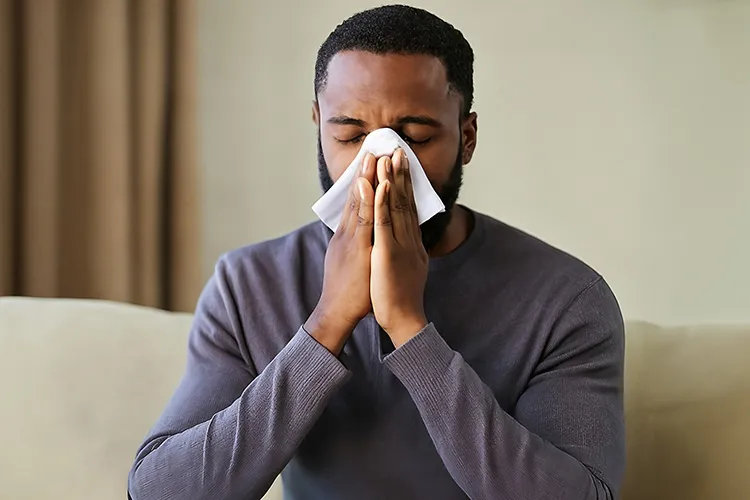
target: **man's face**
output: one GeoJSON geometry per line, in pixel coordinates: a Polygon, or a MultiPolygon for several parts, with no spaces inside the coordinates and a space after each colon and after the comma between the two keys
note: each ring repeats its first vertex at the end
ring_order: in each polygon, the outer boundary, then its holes
{"type": "Polygon", "coordinates": [[[444,66],[437,58],[421,55],[380,55],[358,51],[340,52],[330,60],[327,82],[313,108],[313,117],[319,128],[319,171],[322,185],[325,191],[340,177],[356,156],[366,135],[379,128],[392,128],[404,138],[418,157],[431,183],[446,204],[446,213],[439,214],[422,226],[423,240],[428,250],[439,241],[450,219],[451,210],[458,196],[463,165],[471,159],[476,137],[476,114],[463,119],[461,96],[449,90],[444,66]]]}

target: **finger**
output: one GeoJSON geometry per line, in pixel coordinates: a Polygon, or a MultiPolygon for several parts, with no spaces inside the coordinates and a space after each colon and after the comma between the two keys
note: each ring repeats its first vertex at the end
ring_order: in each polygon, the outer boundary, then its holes
{"type": "Polygon", "coordinates": [[[375,245],[390,245],[394,243],[392,221],[390,213],[389,198],[392,183],[386,178],[379,184],[375,194],[375,204],[374,215],[375,219],[374,238],[375,245]]]}
{"type": "Polygon", "coordinates": [[[377,174],[378,184],[385,182],[387,180],[393,181],[392,172],[392,158],[385,156],[379,159],[377,163],[377,174]]]}
{"type": "Polygon", "coordinates": [[[373,190],[376,191],[380,181],[380,176],[379,172],[384,168],[382,164],[384,157],[380,157],[373,160],[374,165],[372,178],[369,178],[373,187],[373,190]]]}
{"type": "Polygon", "coordinates": [[[389,205],[390,209],[395,240],[402,245],[412,241],[413,237],[410,233],[410,216],[411,207],[406,188],[405,168],[407,165],[403,151],[397,150],[394,155],[392,168],[393,174],[393,182],[389,205]]]}
{"type": "Polygon", "coordinates": [[[363,159],[362,164],[362,168],[358,171],[353,180],[349,190],[349,194],[339,226],[339,231],[343,233],[346,232],[355,232],[357,227],[357,217],[359,212],[361,199],[361,194],[358,189],[358,180],[362,177],[367,177],[368,173],[373,176],[375,157],[369,152],[363,159]]]}
{"type": "Polygon", "coordinates": [[[372,185],[364,175],[357,180],[357,188],[360,198],[359,209],[357,219],[356,238],[362,240],[369,247],[372,243],[373,230],[374,220],[374,200],[375,194],[372,185]]]}
{"type": "Polygon", "coordinates": [[[355,177],[350,188],[345,206],[337,229],[335,234],[344,234],[350,231],[352,214],[358,213],[361,198],[357,193],[356,188],[357,182],[359,177],[355,177]]]}
{"type": "Polygon", "coordinates": [[[415,244],[422,245],[421,229],[420,229],[418,212],[416,202],[414,195],[414,188],[408,159],[402,150],[402,162],[404,166],[404,172],[406,191],[410,208],[409,229],[414,239],[415,244]]]}
{"type": "Polygon", "coordinates": [[[365,157],[364,166],[362,171],[362,175],[369,183],[373,188],[377,185],[377,169],[376,160],[375,156],[371,153],[367,153],[365,157]]]}

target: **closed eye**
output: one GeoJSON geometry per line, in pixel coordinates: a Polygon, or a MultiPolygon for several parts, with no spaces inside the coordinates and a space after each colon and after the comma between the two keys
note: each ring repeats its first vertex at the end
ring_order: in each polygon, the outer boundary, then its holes
{"type": "MultiPolygon", "coordinates": [[[[361,143],[366,134],[361,134],[350,139],[343,139],[335,138],[336,141],[342,144],[356,144],[361,143]]],[[[401,137],[409,144],[412,145],[423,145],[429,142],[433,138],[429,138],[419,141],[405,135],[401,137]]]]}
{"type": "Polygon", "coordinates": [[[360,134],[360,135],[354,137],[350,139],[343,139],[335,138],[336,141],[342,144],[356,144],[362,141],[362,140],[365,136],[364,134],[360,134]]]}
{"type": "Polygon", "coordinates": [[[413,145],[423,145],[427,143],[432,139],[430,138],[429,138],[419,141],[416,140],[404,135],[403,138],[408,144],[413,145]]]}

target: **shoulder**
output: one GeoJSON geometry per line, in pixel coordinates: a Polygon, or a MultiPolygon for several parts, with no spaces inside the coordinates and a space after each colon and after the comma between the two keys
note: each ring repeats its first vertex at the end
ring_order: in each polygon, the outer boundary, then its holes
{"type": "MultiPolygon", "coordinates": [[[[213,315],[216,310],[229,315],[232,330],[239,337],[246,336],[251,332],[270,332],[265,335],[273,336],[276,329],[283,336],[295,331],[304,319],[308,308],[316,302],[319,285],[322,281],[323,265],[328,238],[322,223],[312,223],[283,236],[232,250],[223,255],[218,260],[213,274],[205,288],[197,311],[206,311],[213,315]]],[[[269,338],[263,341],[275,340],[281,346],[288,338],[269,338]]],[[[246,343],[258,342],[257,337],[246,343]]]]}
{"type": "Polygon", "coordinates": [[[591,267],[580,259],[561,249],[554,246],[531,234],[486,215],[476,213],[476,216],[486,228],[486,248],[488,253],[509,262],[518,267],[520,272],[535,275],[559,275],[575,281],[582,281],[585,286],[600,278],[599,274],[591,267]]]}
{"type": "Polygon", "coordinates": [[[535,236],[486,215],[476,214],[478,224],[482,224],[486,233],[481,258],[483,259],[482,266],[504,274],[521,294],[559,312],[563,311],[576,301],[585,300],[599,293],[604,294],[609,293],[614,298],[602,276],[585,262],[565,251],[550,244],[535,236]]]}
{"type": "Polygon", "coordinates": [[[287,268],[306,259],[313,259],[325,254],[327,243],[323,227],[318,222],[307,225],[280,237],[241,247],[230,251],[222,255],[218,260],[216,266],[217,273],[230,279],[239,274],[245,275],[250,274],[256,275],[271,272],[275,269],[287,268]]]}
{"type": "Polygon", "coordinates": [[[263,366],[288,342],[303,320],[306,291],[305,285],[322,266],[312,263],[317,259],[322,262],[328,240],[321,224],[310,224],[281,237],[242,247],[226,253],[218,259],[213,273],[204,288],[196,308],[191,336],[194,348],[204,348],[207,339],[214,344],[223,346],[227,351],[236,350],[247,364],[254,367],[263,366]]]}
{"type": "Polygon", "coordinates": [[[571,332],[586,330],[589,341],[609,339],[620,346],[623,333],[623,321],[621,311],[615,295],[603,277],[595,270],[580,259],[521,230],[484,215],[479,215],[487,230],[485,249],[487,266],[496,266],[512,277],[513,294],[525,303],[534,304],[535,309],[552,336],[562,340],[571,332]]]}
{"type": "Polygon", "coordinates": [[[303,294],[309,292],[307,284],[317,282],[321,273],[328,241],[324,226],[320,223],[312,223],[280,237],[235,249],[224,254],[217,261],[214,273],[209,283],[221,291],[221,295],[237,304],[245,304],[245,309],[250,302],[261,307],[260,301],[275,301],[280,297],[292,297],[294,293],[303,294]]]}

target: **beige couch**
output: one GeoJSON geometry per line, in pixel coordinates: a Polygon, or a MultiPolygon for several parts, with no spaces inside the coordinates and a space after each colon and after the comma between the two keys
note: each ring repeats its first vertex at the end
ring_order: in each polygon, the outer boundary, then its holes
{"type": "MultiPolygon", "coordinates": [[[[0,498],[18,500],[122,500],[125,495],[126,476],[138,444],[162,409],[183,370],[190,316],[107,302],[0,298],[0,422],[3,433],[0,449],[0,498]]],[[[663,329],[648,324],[630,323],[627,334],[627,405],[629,461],[624,500],[750,500],[750,332],[750,328],[711,327],[682,329],[663,329]]],[[[281,498],[278,483],[266,498],[281,498]]]]}

